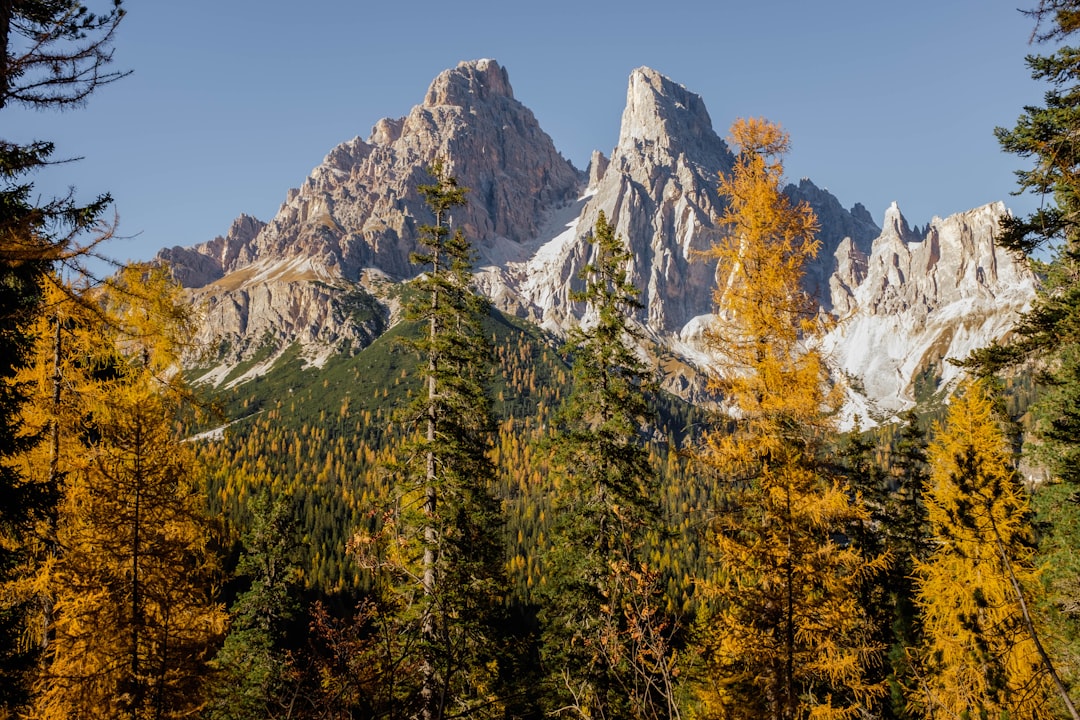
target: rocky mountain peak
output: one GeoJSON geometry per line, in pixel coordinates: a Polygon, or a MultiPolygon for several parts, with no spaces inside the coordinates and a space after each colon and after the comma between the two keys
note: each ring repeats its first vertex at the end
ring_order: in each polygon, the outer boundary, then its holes
{"type": "MultiPolygon", "coordinates": [[[[493,60],[474,60],[441,73],[406,117],[376,122],[366,143],[358,137],[335,146],[297,189],[291,190],[269,225],[242,214],[223,236],[190,248],[172,248],[160,254],[205,312],[198,343],[218,348],[223,380],[237,361],[298,342],[309,359],[364,345],[395,318],[393,285],[418,273],[408,256],[416,249],[418,227],[432,218],[416,189],[432,160],[440,157],[469,193],[467,207],[455,209],[453,224],[468,236],[480,256],[477,284],[499,307],[561,334],[581,321],[587,309],[573,298],[595,248],[586,240],[602,210],[633,254],[628,269],[644,305],[634,318],[648,338],[687,363],[667,380],[672,389],[692,395],[713,360],[697,343],[712,314],[716,267],[701,254],[721,238],[715,221],[725,204],[717,195],[717,173],[730,173],[735,158],[715,130],[702,98],[654,70],[640,67],[630,74],[618,143],[608,157],[596,151],[585,175],[561,156],[530,110],[514,98],[506,70],[493,60]]],[[[792,200],[808,202],[820,221],[821,251],[804,276],[806,287],[838,322],[824,343],[832,367],[853,380],[851,405],[865,418],[884,418],[914,402],[914,378],[948,385],[957,371],[945,361],[1004,334],[1034,292],[1034,277],[992,244],[1004,206],[999,203],[931,222],[924,230],[910,227],[895,203],[887,210],[880,230],[862,205],[846,209],[826,190],[805,179],[784,189],[792,200]]]]}
{"type": "Polygon", "coordinates": [[[168,264],[175,279],[185,288],[201,287],[219,279],[239,265],[250,260],[249,249],[266,224],[252,216],[242,213],[231,224],[226,234],[191,248],[177,246],[159,251],[157,259],[168,264]]]}
{"type": "Polygon", "coordinates": [[[913,232],[904,216],[894,200],[885,213],[882,227],[882,231],[879,241],[884,242],[894,242],[898,241],[904,243],[916,241],[920,239],[917,234],[913,232]]]}
{"type": "Polygon", "coordinates": [[[461,62],[455,68],[444,71],[432,82],[423,102],[424,106],[430,108],[446,105],[470,108],[475,101],[486,102],[495,97],[514,98],[507,71],[491,58],[461,62]]]}
{"type": "Polygon", "coordinates": [[[625,151],[650,145],[678,148],[689,153],[701,147],[703,143],[709,145],[717,138],[708,112],[702,99],[682,86],[647,66],[634,69],[629,78],[626,105],[622,117],[618,148],[625,151]]]}

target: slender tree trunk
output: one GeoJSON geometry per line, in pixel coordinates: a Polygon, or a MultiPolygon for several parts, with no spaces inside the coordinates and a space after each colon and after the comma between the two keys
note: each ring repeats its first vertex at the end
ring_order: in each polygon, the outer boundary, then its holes
{"type": "Polygon", "coordinates": [[[162,625],[161,655],[155,686],[154,713],[155,720],[162,720],[165,709],[165,687],[168,670],[170,635],[170,606],[166,603],[163,610],[164,614],[162,625]]]}
{"type": "MultiPolygon", "coordinates": [[[[53,354],[52,397],[52,416],[49,433],[50,437],[50,449],[48,483],[49,490],[60,495],[60,475],[59,470],[60,448],[60,408],[62,375],[61,370],[62,348],[62,321],[58,312],[55,316],[55,328],[53,354]]],[[[50,503],[48,514],[49,531],[46,546],[49,557],[55,557],[59,551],[58,528],[58,508],[55,503],[50,503]]],[[[43,599],[43,624],[41,642],[42,649],[48,648],[53,625],[54,601],[51,593],[45,593],[43,599]]],[[[3,8],[7,9],[8,5],[3,2],[3,8]]]]}
{"type": "Polygon", "coordinates": [[[10,27],[14,4],[16,0],[0,0],[0,109],[5,106],[10,84],[9,74],[10,70],[8,63],[8,52],[10,33],[10,27]]]}
{"type": "MultiPolygon", "coordinates": [[[[439,329],[436,315],[439,304],[439,295],[437,289],[432,296],[432,315],[429,325],[429,339],[432,345],[428,353],[428,372],[427,385],[428,397],[426,439],[427,443],[425,497],[424,511],[425,517],[423,567],[422,583],[425,600],[424,616],[421,631],[425,645],[423,664],[423,684],[421,690],[424,720],[437,720],[441,716],[435,655],[434,648],[436,641],[436,565],[438,560],[436,516],[438,496],[436,485],[436,461],[434,449],[437,427],[436,384],[437,359],[434,345],[439,329]]],[[[434,252],[434,270],[438,271],[439,255],[437,248],[434,252]]],[[[441,225],[441,218],[437,217],[437,226],[441,225]]]]}
{"type": "MultiPolygon", "coordinates": [[[[53,353],[52,398],[52,406],[53,416],[50,431],[50,447],[49,480],[50,487],[56,489],[59,484],[60,428],[60,409],[62,374],[61,370],[62,350],[62,319],[58,313],[55,317],[55,329],[53,353]]],[[[51,516],[52,529],[55,534],[56,528],[56,516],[53,512],[51,516]]]]}
{"type": "Polygon", "coordinates": [[[142,427],[140,422],[136,421],[135,438],[135,466],[133,476],[134,484],[134,509],[131,570],[132,574],[131,625],[131,648],[130,667],[133,697],[131,707],[131,718],[136,720],[141,705],[143,690],[141,681],[139,656],[140,648],[140,626],[142,621],[140,603],[140,566],[141,552],[140,541],[142,473],[142,427]]]}
{"type": "Polygon", "coordinates": [[[786,600],[785,615],[785,702],[784,717],[789,720],[795,717],[796,702],[794,680],[795,633],[794,608],[794,569],[793,565],[791,528],[792,524],[791,488],[787,487],[786,494],[785,521],[787,525],[787,549],[785,573],[786,600]]]}
{"type": "Polygon", "coordinates": [[[1046,671],[1050,676],[1061,699],[1073,720],[1080,720],[1080,716],[1077,711],[1047,652],[1044,648],[1036,631],[1021,587],[1012,567],[1011,562],[993,516],[991,514],[990,521],[994,534],[996,545],[1009,578],[1011,585],[1020,607],[1025,628],[1034,644],[1046,671]]]}

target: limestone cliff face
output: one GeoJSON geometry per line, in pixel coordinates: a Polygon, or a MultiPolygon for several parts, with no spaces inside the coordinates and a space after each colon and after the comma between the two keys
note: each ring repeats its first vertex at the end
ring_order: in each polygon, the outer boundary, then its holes
{"type": "Polygon", "coordinates": [[[842,290],[844,281],[854,283],[853,287],[861,283],[860,268],[871,249],[872,242],[880,232],[869,213],[861,204],[856,203],[850,211],[843,208],[838,200],[826,190],[820,188],[804,177],[797,185],[790,185],[784,190],[794,203],[805,202],[814,210],[820,228],[818,236],[821,246],[815,258],[807,266],[803,284],[806,290],[815,297],[826,311],[842,314],[850,310],[850,300],[842,290]]]}
{"type": "Polygon", "coordinates": [[[711,119],[700,97],[648,67],[631,72],[618,142],[609,159],[595,152],[589,171],[589,186],[555,237],[545,243],[525,262],[508,263],[506,284],[515,289],[527,315],[556,332],[569,328],[585,310],[569,301],[571,290],[580,289],[579,272],[592,258],[592,248],[587,240],[601,211],[629,245],[634,257],[630,278],[641,288],[643,308],[638,320],[657,339],[678,331],[690,318],[708,311],[714,267],[693,255],[708,248],[717,239],[714,217],[719,213],[716,192],[717,172],[731,169],[732,155],[713,129],[711,119]]]}
{"type": "Polygon", "coordinates": [[[839,311],[837,325],[826,340],[832,363],[847,376],[858,379],[869,416],[886,416],[914,404],[914,381],[919,377],[945,387],[959,375],[959,369],[945,360],[965,358],[971,351],[1005,335],[1034,295],[1036,279],[1031,271],[993,243],[1002,216],[1008,211],[1000,201],[943,219],[934,218],[923,233],[914,234],[895,204],[886,212],[883,232],[874,240],[868,257],[849,245],[838,250],[839,267],[834,276],[833,304],[839,311]]]}
{"type": "MultiPolygon", "coordinates": [[[[514,98],[506,71],[492,60],[478,60],[442,72],[406,118],[379,120],[366,141],[357,138],[335,147],[298,189],[290,190],[277,215],[266,223],[242,215],[224,236],[191,248],[172,248],[161,253],[207,314],[199,339],[217,352],[217,380],[238,360],[300,343],[311,360],[364,345],[397,317],[391,287],[417,274],[407,257],[417,246],[418,227],[432,220],[415,187],[429,180],[425,170],[436,157],[470,190],[468,207],[455,210],[452,223],[464,230],[479,252],[476,284],[498,307],[561,334],[583,319],[585,309],[569,299],[593,253],[588,239],[601,210],[632,249],[631,277],[641,290],[642,309],[635,320],[649,339],[686,360],[689,370],[668,385],[690,395],[713,363],[700,339],[713,311],[714,265],[700,257],[719,237],[717,174],[730,172],[734,160],[699,96],[648,67],[631,72],[618,142],[608,156],[596,151],[585,174],[561,157],[530,111],[514,98]]],[[[999,203],[931,222],[925,231],[913,231],[895,206],[886,213],[882,230],[860,204],[846,210],[831,193],[804,179],[784,190],[794,202],[807,202],[819,217],[821,249],[805,275],[804,285],[837,324],[823,342],[837,376],[850,384],[849,414],[860,413],[866,421],[886,417],[912,403],[915,379],[948,383],[957,371],[945,361],[1005,334],[1034,292],[1034,276],[992,243],[1004,206],[999,203]]]]}
{"type": "Polygon", "coordinates": [[[430,180],[426,170],[437,157],[443,159],[447,171],[470,190],[468,207],[455,211],[453,219],[483,252],[506,244],[514,245],[534,239],[548,209],[576,197],[584,177],[559,154],[530,111],[515,99],[505,70],[491,59],[462,63],[437,76],[422,102],[405,118],[380,120],[367,141],[356,138],[333,149],[298,189],[291,190],[277,215],[252,243],[254,258],[305,256],[343,278],[354,279],[362,268],[375,267],[399,280],[416,274],[408,255],[415,250],[419,226],[433,220],[415,188],[430,180]]]}
{"type": "Polygon", "coordinates": [[[218,280],[226,274],[252,261],[253,242],[267,224],[243,213],[234,221],[225,236],[219,236],[208,242],[189,248],[177,246],[160,251],[158,258],[169,264],[175,278],[186,288],[199,288],[218,280]]]}

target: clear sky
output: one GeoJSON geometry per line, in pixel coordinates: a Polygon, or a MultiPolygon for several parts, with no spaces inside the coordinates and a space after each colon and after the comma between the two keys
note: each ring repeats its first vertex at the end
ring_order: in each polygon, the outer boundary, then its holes
{"type": "Polygon", "coordinates": [[[593,148],[609,154],[617,139],[629,72],[640,65],[653,67],[702,97],[721,136],[735,117],[755,115],[780,122],[792,135],[793,151],[786,162],[789,180],[807,177],[834,193],[846,208],[861,201],[879,223],[888,204],[895,200],[913,225],[1000,199],[1017,212],[1029,212],[1036,200],[1009,196],[1024,160],[999,152],[993,127],[1013,125],[1024,104],[1040,103],[1045,88],[1033,81],[1023,61],[1033,25],[1017,9],[1035,0],[759,0],[698,2],[557,0],[521,3],[510,0],[375,2],[359,0],[186,0],[182,2],[127,0],[128,12],[115,42],[115,65],[133,73],[97,93],[85,107],[61,113],[33,113],[9,108],[0,113],[0,135],[11,141],[54,140],[60,157],[84,158],[46,170],[34,179],[43,194],[73,186],[82,199],[107,191],[113,194],[123,236],[106,250],[117,259],[145,259],[164,246],[197,244],[223,232],[241,211],[269,221],[285,197],[336,143],[367,134],[378,118],[403,116],[422,99],[432,78],[462,60],[492,57],[507,69],[517,98],[531,109],[563,155],[583,169],[593,148]]]}

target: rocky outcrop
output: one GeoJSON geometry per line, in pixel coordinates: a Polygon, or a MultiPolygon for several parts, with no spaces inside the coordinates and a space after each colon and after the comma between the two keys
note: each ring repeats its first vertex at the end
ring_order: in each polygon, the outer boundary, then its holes
{"type": "MultiPolygon", "coordinates": [[[[872,417],[887,417],[914,404],[916,379],[931,388],[946,388],[961,371],[947,360],[964,358],[972,351],[1007,333],[1034,296],[1036,280],[1031,270],[994,244],[1001,217],[1008,211],[1000,201],[943,219],[934,218],[923,233],[913,232],[895,204],[886,212],[882,234],[874,240],[869,256],[855,263],[849,259],[858,250],[849,246],[840,249],[849,258],[833,276],[847,303],[826,343],[831,362],[844,376],[857,379],[858,390],[868,401],[866,412],[872,417]]],[[[834,306],[841,307],[834,292],[834,306]]]]}
{"type": "Polygon", "coordinates": [[[731,169],[732,155],[713,129],[711,119],[700,97],[648,67],[631,72],[618,142],[609,159],[596,152],[590,165],[590,186],[558,235],[542,245],[528,261],[508,264],[508,285],[515,288],[532,318],[553,331],[563,331],[580,317],[584,309],[571,302],[570,293],[579,287],[578,273],[592,258],[592,249],[587,240],[601,211],[629,245],[634,258],[629,277],[642,289],[639,323],[657,339],[677,331],[692,317],[709,310],[714,267],[695,255],[716,241],[717,232],[714,219],[718,211],[716,172],[731,169]]]}
{"type": "Polygon", "coordinates": [[[311,346],[357,338],[349,328],[333,328],[331,296],[322,286],[349,288],[370,268],[399,281],[417,274],[408,257],[416,250],[419,227],[434,220],[416,190],[419,183],[431,181],[426,170],[437,157],[469,192],[467,207],[455,210],[452,220],[468,234],[482,254],[497,261],[528,254],[524,244],[535,239],[551,208],[565,205],[580,193],[585,177],[557,152],[531,112],[515,99],[505,70],[493,60],[479,60],[445,71],[433,81],[423,101],[404,118],[379,120],[367,141],[356,138],[334,148],[298,189],[290,190],[276,216],[266,225],[242,216],[226,236],[189,249],[173,248],[160,254],[185,286],[194,288],[207,316],[201,339],[206,345],[221,337],[231,338],[228,345],[241,355],[260,345],[264,331],[311,346]]]}
{"type": "Polygon", "coordinates": [[[190,248],[177,246],[160,251],[157,258],[169,265],[175,279],[185,288],[198,288],[209,284],[253,260],[254,240],[267,224],[253,217],[243,214],[234,220],[226,235],[216,237],[212,240],[190,248]]]}
{"type": "Polygon", "coordinates": [[[802,178],[798,185],[789,185],[784,192],[795,203],[805,202],[813,209],[818,221],[820,246],[816,256],[807,266],[803,284],[808,293],[817,298],[825,311],[844,313],[850,308],[851,300],[841,292],[847,285],[833,283],[842,267],[849,268],[840,275],[857,285],[862,280],[854,280],[871,249],[872,242],[880,232],[869,213],[861,204],[856,203],[850,211],[843,208],[838,199],[826,190],[818,187],[807,178],[802,178]]]}
{"type": "Polygon", "coordinates": [[[443,160],[448,171],[470,190],[467,207],[455,210],[453,220],[473,241],[482,255],[500,256],[535,238],[548,210],[577,196],[584,178],[556,149],[531,112],[514,98],[506,71],[493,60],[479,60],[445,71],[433,81],[422,104],[415,107],[406,118],[378,122],[367,141],[356,138],[333,149],[299,189],[290,191],[282,208],[253,244],[259,257],[308,256],[342,277],[353,279],[362,268],[375,267],[399,280],[416,274],[408,255],[417,249],[418,227],[433,220],[417,191],[417,185],[430,181],[426,170],[437,157],[443,160]]]}

